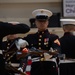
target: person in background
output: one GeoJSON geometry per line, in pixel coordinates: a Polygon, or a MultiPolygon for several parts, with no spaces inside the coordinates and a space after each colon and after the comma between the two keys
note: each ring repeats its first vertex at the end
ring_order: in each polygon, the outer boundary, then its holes
{"type": "Polygon", "coordinates": [[[23,33],[27,33],[30,29],[31,28],[27,25],[23,23],[18,24],[14,25],[12,23],[4,22],[0,21],[0,74],[3,75],[9,75],[7,74],[6,73],[5,66],[5,62],[3,58],[2,49],[2,41],[3,37],[8,36],[6,35],[12,34],[23,33]]]}
{"type": "Polygon", "coordinates": [[[28,36],[23,38],[29,43],[29,48],[34,47],[37,49],[41,50],[45,50],[49,51],[51,47],[52,48],[55,50],[61,51],[60,50],[60,46],[59,37],[55,34],[50,33],[47,27],[48,27],[49,21],[48,21],[50,17],[51,17],[53,13],[51,11],[44,9],[37,9],[33,11],[32,14],[33,15],[35,19],[35,23],[38,29],[38,31],[33,34],[26,35],[28,36]]]}
{"type": "Polygon", "coordinates": [[[63,55],[64,53],[67,59],[73,58],[71,59],[75,59],[75,19],[61,19],[62,25],[63,23],[62,29],[63,27],[64,34],[60,39],[61,48],[61,52],[63,55]]]}

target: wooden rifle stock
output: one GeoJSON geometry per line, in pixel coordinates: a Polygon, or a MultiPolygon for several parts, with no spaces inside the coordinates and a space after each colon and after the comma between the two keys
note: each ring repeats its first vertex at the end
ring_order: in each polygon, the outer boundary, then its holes
{"type": "Polygon", "coordinates": [[[20,52],[23,54],[18,54],[17,57],[17,59],[23,58],[28,54],[35,54],[41,56],[43,56],[43,53],[47,53],[51,55],[55,55],[58,54],[58,51],[53,51],[53,52],[45,50],[40,50],[40,52],[36,51],[29,51],[28,53],[24,53],[20,52]]]}
{"type": "Polygon", "coordinates": [[[11,70],[16,73],[20,73],[22,75],[28,75],[26,73],[22,72],[16,68],[14,67],[10,64],[6,64],[7,66],[6,67],[10,70],[11,70]]]}

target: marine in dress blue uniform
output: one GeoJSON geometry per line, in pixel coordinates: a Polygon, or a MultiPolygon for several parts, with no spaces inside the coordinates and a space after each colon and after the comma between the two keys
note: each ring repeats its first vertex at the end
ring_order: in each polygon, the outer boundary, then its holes
{"type": "MultiPolygon", "coordinates": [[[[60,75],[75,75],[75,62],[74,58],[75,60],[75,19],[61,19],[62,25],[62,26],[64,33],[62,37],[60,39],[61,49],[61,53],[64,54],[65,54],[67,60],[72,61],[70,60],[74,60],[74,61],[70,62],[68,62],[64,63],[64,62],[60,64],[59,68],[60,70],[60,75]]],[[[65,61],[66,61],[66,60],[65,59],[65,61]]]]}
{"type": "Polygon", "coordinates": [[[64,34],[60,39],[61,47],[61,53],[65,54],[66,56],[66,58],[71,58],[75,59],[75,19],[62,19],[60,20],[64,23],[61,24],[63,24],[63,28],[64,34]]]}
{"type": "MultiPolygon", "coordinates": [[[[38,10],[34,10],[32,13],[32,15],[33,15],[35,19],[35,23],[38,29],[38,31],[32,34],[28,34],[26,38],[25,36],[24,38],[29,44],[28,48],[34,47],[40,50],[45,50],[49,51],[51,47],[52,48],[55,50],[59,50],[58,51],[60,50],[60,46],[59,37],[57,35],[53,34],[51,34],[47,28],[48,24],[48,20],[50,16],[51,17],[52,16],[52,12],[48,10],[44,9],[36,9],[38,10]]],[[[49,62],[50,63],[44,62],[35,62],[37,63],[32,63],[32,67],[33,67],[31,70],[31,75],[47,75],[48,74],[53,75],[57,75],[57,72],[55,67],[52,71],[51,68],[51,63],[49,62]],[[46,63],[46,67],[45,65],[46,63]]],[[[52,65],[56,66],[53,64],[52,64],[52,65]]]]}

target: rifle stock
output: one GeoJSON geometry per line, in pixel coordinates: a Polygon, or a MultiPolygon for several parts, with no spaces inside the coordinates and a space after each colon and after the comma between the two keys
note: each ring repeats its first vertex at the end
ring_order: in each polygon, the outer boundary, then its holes
{"type": "Polygon", "coordinates": [[[20,52],[23,54],[18,54],[17,57],[17,59],[23,58],[28,54],[35,54],[41,56],[43,56],[43,53],[47,53],[51,55],[55,55],[58,54],[58,51],[53,51],[53,52],[45,50],[40,50],[40,52],[34,51],[29,51],[28,53],[24,53],[20,52]]]}
{"type": "Polygon", "coordinates": [[[6,64],[6,68],[9,68],[7,69],[14,71],[12,72],[18,73],[22,75],[28,75],[26,73],[22,72],[16,68],[14,67],[10,64],[6,64]]]}

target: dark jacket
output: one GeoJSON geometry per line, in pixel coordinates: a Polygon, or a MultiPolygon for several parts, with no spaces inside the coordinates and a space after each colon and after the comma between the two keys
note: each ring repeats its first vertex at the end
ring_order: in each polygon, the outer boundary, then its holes
{"type": "Polygon", "coordinates": [[[61,47],[61,53],[66,54],[66,57],[69,58],[74,58],[75,60],[75,35],[71,34],[73,33],[67,32],[65,33],[64,34],[60,39],[61,47]]]}
{"type": "Polygon", "coordinates": [[[23,38],[28,41],[29,45],[29,48],[34,47],[38,49],[46,50],[50,50],[51,46],[53,49],[59,49],[60,47],[59,37],[57,35],[53,34],[51,34],[48,30],[44,30],[46,31],[40,32],[39,31],[33,34],[29,34],[27,37],[23,38]],[[56,39],[57,41],[55,44],[56,39]]]}

